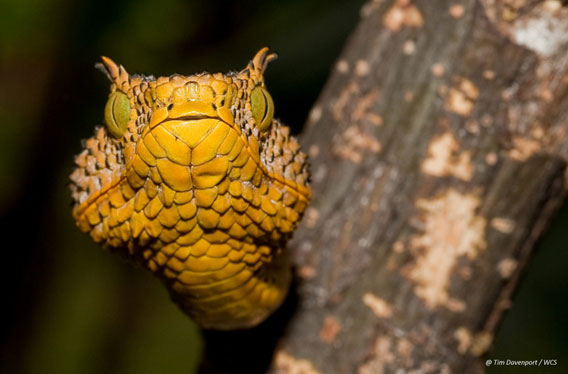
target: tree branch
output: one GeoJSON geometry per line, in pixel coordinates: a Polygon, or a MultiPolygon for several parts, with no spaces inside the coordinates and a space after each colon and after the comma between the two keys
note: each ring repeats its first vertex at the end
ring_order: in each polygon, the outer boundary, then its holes
{"type": "Polygon", "coordinates": [[[420,369],[421,373],[476,373],[484,371],[479,358],[486,352],[536,244],[565,195],[565,160],[568,154],[568,56],[565,52],[568,41],[568,10],[557,1],[450,0],[372,0],[362,8],[360,24],[349,40],[311,114],[301,140],[311,157],[314,199],[289,247],[295,257],[297,303],[292,301],[266,323],[250,331],[206,336],[209,362],[216,362],[217,372],[264,371],[269,362],[250,368],[251,359],[258,360],[256,348],[273,347],[282,329],[270,373],[394,373],[401,369],[420,369]],[[213,357],[219,346],[225,346],[223,355],[213,357]]]}

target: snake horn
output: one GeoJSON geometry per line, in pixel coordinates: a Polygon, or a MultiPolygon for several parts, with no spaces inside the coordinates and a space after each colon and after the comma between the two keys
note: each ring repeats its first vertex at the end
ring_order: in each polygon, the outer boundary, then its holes
{"type": "Polygon", "coordinates": [[[111,82],[115,83],[118,88],[122,87],[124,82],[128,83],[129,75],[125,68],[121,65],[117,64],[111,59],[105,56],[101,56],[101,62],[95,64],[95,68],[99,70],[105,74],[111,82]]]}
{"type": "Polygon", "coordinates": [[[264,79],[262,77],[265,71],[268,64],[276,59],[279,56],[275,53],[269,53],[269,47],[264,47],[258,51],[253,58],[248,64],[246,68],[241,71],[241,74],[245,75],[247,78],[250,77],[255,81],[261,81],[264,79]]]}

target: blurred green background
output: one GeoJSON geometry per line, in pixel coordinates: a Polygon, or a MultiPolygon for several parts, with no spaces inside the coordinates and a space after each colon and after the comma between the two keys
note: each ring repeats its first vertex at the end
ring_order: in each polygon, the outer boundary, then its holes
{"type": "MultiPolygon", "coordinates": [[[[175,0],[149,1],[0,0],[0,171],[1,175],[0,204],[5,255],[2,274],[4,319],[0,373],[193,373],[202,347],[197,329],[169,300],[164,288],[151,275],[103,252],[75,228],[70,215],[70,200],[67,182],[74,154],[80,152],[80,140],[91,136],[95,124],[100,123],[109,88],[106,78],[92,67],[102,54],[124,65],[130,73],[164,74],[240,70],[261,46],[268,45],[281,56],[267,71],[267,83],[276,104],[276,115],[299,132],[310,108],[324,84],[331,67],[359,16],[358,11],[363,1],[319,0],[206,2],[175,0]]],[[[522,287],[513,310],[509,313],[490,357],[504,359],[557,358],[565,368],[568,362],[568,279],[565,273],[568,257],[564,233],[568,223],[568,207],[564,207],[538,252],[522,287]]],[[[507,372],[507,368],[492,369],[491,373],[507,372]]]]}

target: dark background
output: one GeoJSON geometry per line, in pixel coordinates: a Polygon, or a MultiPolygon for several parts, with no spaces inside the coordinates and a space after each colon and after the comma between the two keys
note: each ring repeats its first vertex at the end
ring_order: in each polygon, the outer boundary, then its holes
{"type": "MultiPolygon", "coordinates": [[[[165,289],[151,275],[103,252],[74,226],[70,213],[70,199],[67,183],[74,155],[81,150],[80,140],[90,136],[96,124],[101,123],[109,85],[105,77],[92,67],[102,54],[124,65],[129,72],[159,75],[241,70],[260,47],[268,45],[281,56],[269,68],[265,78],[276,105],[276,116],[299,132],[352,28],[356,25],[363,1],[319,0],[206,2],[176,0],[142,1],[0,0],[0,207],[2,235],[2,344],[0,373],[192,373],[202,350],[198,329],[169,301],[165,289]]],[[[568,206],[563,208],[540,246],[488,358],[526,360],[544,358],[558,359],[561,366],[568,367],[568,253],[567,248],[568,206]]],[[[490,373],[519,373],[520,368],[491,368],[490,373]]]]}

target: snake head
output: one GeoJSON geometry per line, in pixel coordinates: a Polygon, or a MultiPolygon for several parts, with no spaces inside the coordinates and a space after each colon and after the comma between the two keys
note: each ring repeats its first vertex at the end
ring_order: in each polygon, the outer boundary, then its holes
{"type": "MultiPolygon", "coordinates": [[[[188,76],[176,75],[159,77],[129,74],[124,67],[105,57],[95,66],[111,80],[110,93],[104,111],[104,126],[97,127],[94,136],[84,142],[84,150],[75,159],[77,167],[71,177],[71,187],[74,204],[74,215],[78,223],[88,209],[125,178],[130,178],[134,190],[143,187],[157,188],[164,184],[178,192],[196,185],[206,188],[215,181],[224,177],[229,168],[224,164],[211,168],[201,176],[196,174],[194,168],[217,158],[229,149],[230,142],[235,136],[242,138],[243,151],[251,156],[250,165],[246,165],[246,170],[259,168],[267,178],[280,181],[304,200],[310,200],[310,191],[308,184],[309,172],[305,154],[301,152],[298,143],[289,133],[289,129],[274,118],[274,104],[265,84],[263,75],[268,63],[277,58],[263,47],[242,71],[225,74],[202,73],[188,76]],[[143,159],[150,167],[163,157],[186,169],[167,172],[163,175],[154,175],[141,164],[143,159]],[[130,168],[141,173],[127,175],[130,168]]],[[[87,230],[87,224],[80,225],[87,230]]]]}
{"type": "Polygon", "coordinates": [[[175,302],[201,326],[219,329],[243,328],[258,324],[283,301],[291,277],[284,247],[301,218],[310,198],[309,178],[307,159],[287,127],[274,118],[274,103],[265,85],[263,74],[268,63],[276,57],[264,48],[239,72],[160,77],[129,74],[122,66],[105,57],[97,66],[111,80],[110,93],[104,111],[104,124],[96,128],[94,136],[84,141],[84,149],[75,159],[76,168],[71,176],[73,215],[79,228],[88,233],[95,242],[136,262],[158,275],[166,284],[175,302]]]}

